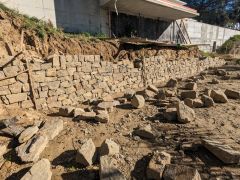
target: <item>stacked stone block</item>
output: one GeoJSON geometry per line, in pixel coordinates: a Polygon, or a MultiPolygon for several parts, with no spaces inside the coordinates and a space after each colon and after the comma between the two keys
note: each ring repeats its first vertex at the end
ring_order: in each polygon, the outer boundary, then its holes
{"type": "MultiPolygon", "coordinates": [[[[46,62],[42,61],[33,61],[30,65],[32,72],[33,83],[37,104],[41,109],[56,108],[69,105],[75,105],[89,99],[102,97],[108,94],[123,92],[127,89],[138,89],[144,87],[144,81],[148,84],[156,84],[165,82],[172,78],[186,78],[195,75],[208,68],[222,66],[225,62],[224,60],[217,58],[209,58],[201,61],[198,59],[190,59],[169,61],[160,56],[153,57],[145,59],[143,68],[134,68],[133,62],[127,61],[120,61],[116,63],[100,60],[100,56],[96,55],[67,55],[65,56],[54,56],[46,62]]],[[[17,106],[24,108],[29,108],[33,106],[30,89],[28,73],[26,72],[15,77],[0,81],[0,91],[1,103],[6,105],[17,106]]],[[[5,67],[0,73],[0,79],[15,75],[25,69],[24,64],[16,65],[16,64],[5,67]]]]}

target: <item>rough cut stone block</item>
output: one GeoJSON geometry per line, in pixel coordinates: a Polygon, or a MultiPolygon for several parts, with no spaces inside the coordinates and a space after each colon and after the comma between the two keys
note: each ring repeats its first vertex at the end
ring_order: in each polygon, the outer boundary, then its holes
{"type": "Polygon", "coordinates": [[[131,102],[132,106],[136,108],[143,108],[145,105],[145,100],[143,96],[139,95],[134,95],[131,102]]]}
{"type": "Polygon", "coordinates": [[[17,75],[18,71],[19,71],[19,67],[17,66],[11,66],[3,68],[3,71],[6,77],[14,76],[17,75]]]}
{"type": "MultiPolygon", "coordinates": [[[[0,159],[7,151],[7,145],[5,144],[0,143],[0,159]]],[[[1,166],[0,165],[0,167],[1,167],[1,166]]]]}
{"type": "Polygon", "coordinates": [[[48,137],[49,140],[53,140],[63,129],[63,120],[59,119],[55,119],[57,120],[48,120],[40,130],[40,134],[44,135],[44,136],[48,137]]]}
{"type": "Polygon", "coordinates": [[[111,120],[110,119],[109,115],[107,111],[98,111],[98,113],[95,118],[95,120],[101,123],[107,123],[111,120]]]}
{"type": "Polygon", "coordinates": [[[163,179],[172,180],[201,180],[201,177],[197,170],[193,168],[187,166],[179,165],[177,165],[169,164],[165,166],[165,169],[163,175],[163,179]]]}
{"type": "Polygon", "coordinates": [[[56,68],[49,68],[51,69],[47,69],[46,72],[46,76],[49,77],[55,77],[57,75],[57,71],[56,68]]]}
{"type": "Polygon", "coordinates": [[[146,125],[148,126],[141,127],[137,129],[134,131],[134,135],[136,135],[142,138],[150,139],[154,139],[155,137],[155,135],[153,131],[152,132],[152,128],[151,125],[146,125]]]}
{"type": "Polygon", "coordinates": [[[181,93],[181,97],[183,100],[187,98],[194,99],[196,99],[198,96],[198,92],[196,91],[185,91],[181,93]]]}
{"type": "Polygon", "coordinates": [[[7,79],[0,81],[0,87],[5,86],[12,84],[16,82],[15,78],[9,78],[11,79],[7,79]]]}
{"type": "Polygon", "coordinates": [[[60,65],[61,69],[66,69],[66,57],[64,56],[60,56],[60,65]]]}
{"type": "Polygon", "coordinates": [[[229,98],[234,99],[240,99],[240,91],[236,91],[228,89],[225,91],[225,95],[229,98]]]}
{"type": "Polygon", "coordinates": [[[24,101],[28,100],[27,99],[27,93],[20,93],[18,94],[14,94],[8,95],[6,96],[9,101],[10,104],[19,102],[24,101]]]}
{"type": "Polygon", "coordinates": [[[100,179],[103,180],[111,180],[109,179],[116,180],[126,180],[126,179],[122,173],[120,172],[116,166],[117,162],[113,157],[109,156],[101,156],[100,159],[100,169],[99,171],[100,175],[100,179]]]}
{"type": "Polygon", "coordinates": [[[96,160],[96,148],[92,140],[93,139],[88,139],[90,140],[86,140],[77,152],[76,161],[77,162],[85,166],[89,166],[93,164],[96,160]]]}
{"type": "Polygon", "coordinates": [[[177,105],[177,109],[178,121],[182,123],[188,123],[194,120],[195,118],[195,114],[194,110],[187,106],[182,102],[179,102],[177,105]]]}
{"type": "Polygon", "coordinates": [[[203,139],[202,142],[203,146],[209,150],[211,152],[218,158],[222,161],[227,164],[236,164],[240,162],[240,152],[238,151],[236,151],[229,146],[227,145],[225,145],[221,142],[213,140],[205,139],[203,139]]]}
{"type": "Polygon", "coordinates": [[[9,85],[9,88],[12,94],[14,94],[21,93],[22,87],[23,86],[22,83],[18,82],[15,83],[11,85],[9,85]]]}
{"type": "Polygon", "coordinates": [[[44,159],[42,159],[32,166],[30,170],[20,179],[23,180],[51,180],[52,174],[51,169],[51,165],[49,161],[50,160],[44,159]]]}
{"type": "Polygon", "coordinates": [[[185,88],[188,90],[195,90],[193,91],[197,90],[197,83],[192,82],[187,84],[186,83],[185,88]]]}
{"type": "Polygon", "coordinates": [[[0,87],[0,96],[12,94],[11,93],[9,89],[8,86],[4,86],[0,87]]]}
{"type": "Polygon", "coordinates": [[[74,117],[78,120],[95,120],[96,114],[95,112],[81,112],[83,113],[79,112],[78,114],[74,113],[76,115],[78,115],[74,117]]]}
{"type": "Polygon", "coordinates": [[[119,145],[112,140],[110,139],[106,139],[102,144],[100,148],[100,154],[101,156],[108,155],[112,155],[119,154],[120,150],[120,149],[119,145]]]}
{"type": "Polygon", "coordinates": [[[28,74],[27,73],[23,73],[19,75],[16,77],[17,80],[23,83],[27,83],[28,81],[28,74]]]}
{"type": "Polygon", "coordinates": [[[228,101],[228,99],[226,95],[220,90],[212,90],[211,93],[211,97],[213,98],[214,102],[219,103],[227,103],[228,101]]]}
{"type": "Polygon", "coordinates": [[[161,180],[165,167],[167,164],[171,164],[171,155],[165,152],[157,152],[159,151],[155,152],[154,153],[151,159],[147,168],[147,178],[150,179],[161,180]]]}
{"type": "Polygon", "coordinates": [[[165,118],[169,121],[173,121],[177,120],[177,109],[175,108],[170,108],[166,109],[166,110],[163,115],[164,115],[164,119],[165,118]]]}
{"type": "Polygon", "coordinates": [[[22,108],[26,108],[26,109],[34,107],[34,105],[32,101],[33,100],[29,100],[25,101],[22,101],[21,106],[22,108]]]}
{"type": "Polygon", "coordinates": [[[54,82],[50,82],[49,81],[48,86],[50,90],[54,90],[58,89],[60,85],[60,81],[52,81],[54,82]]]}
{"type": "Polygon", "coordinates": [[[24,162],[34,162],[38,161],[40,155],[46,147],[48,143],[48,138],[45,136],[39,135],[33,136],[30,140],[23,144],[17,147],[16,150],[18,157],[24,162]]]}

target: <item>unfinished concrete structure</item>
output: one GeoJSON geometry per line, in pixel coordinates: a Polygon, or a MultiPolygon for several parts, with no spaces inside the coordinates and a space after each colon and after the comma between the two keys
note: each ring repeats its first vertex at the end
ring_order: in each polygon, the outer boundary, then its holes
{"type": "Polygon", "coordinates": [[[184,18],[189,18],[198,15],[196,11],[185,6],[185,3],[177,0],[99,0],[41,0],[43,1],[35,0],[7,0],[9,1],[0,0],[0,2],[9,7],[17,10],[24,14],[37,17],[37,18],[52,22],[57,27],[62,28],[67,32],[87,32],[95,34],[105,34],[112,37],[117,36],[117,37],[126,36],[133,36],[146,37],[152,39],[157,39],[173,20],[184,18]]]}

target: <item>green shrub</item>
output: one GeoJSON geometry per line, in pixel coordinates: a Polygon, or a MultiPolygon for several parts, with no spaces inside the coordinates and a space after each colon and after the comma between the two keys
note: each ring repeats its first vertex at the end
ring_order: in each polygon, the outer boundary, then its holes
{"type": "Polygon", "coordinates": [[[223,44],[217,51],[217,52],[222,53],[229,53],[231,49],[235,48],[234,47],[234,44],[239,43],[240,45],[240,35],[236,35],[232,37],[223,44]]]}

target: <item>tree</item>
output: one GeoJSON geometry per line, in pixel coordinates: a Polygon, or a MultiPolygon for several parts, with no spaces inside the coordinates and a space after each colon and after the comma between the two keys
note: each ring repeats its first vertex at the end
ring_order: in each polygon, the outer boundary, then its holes
{"type": "Polygon", "coordinates": [[[240,22],[240,0],[183,0],[189,4],[187,5],[197,10],[200,14],[196,19],[200,21],[216,25],[222,26],[226,26],[230,27],[240,22]]]}

